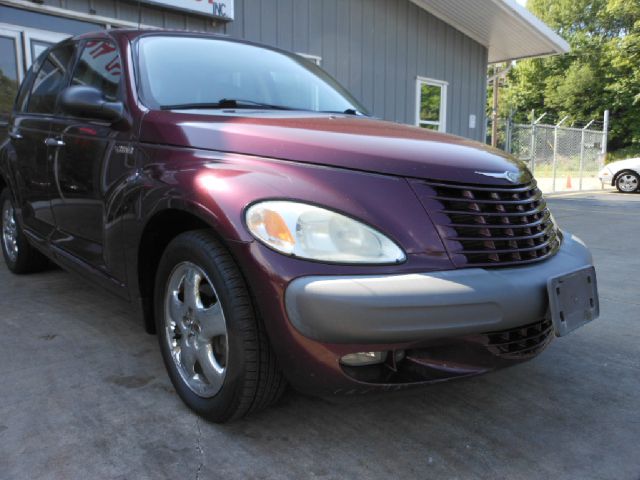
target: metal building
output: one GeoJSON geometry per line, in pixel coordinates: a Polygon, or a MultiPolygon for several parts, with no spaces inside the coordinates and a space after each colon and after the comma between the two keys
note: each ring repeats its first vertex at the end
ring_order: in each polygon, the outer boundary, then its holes
{"type": "Polygon", "coordinates": [[[318,63],[351,91],[374,115],[389,120],[418,125],[479,140],[484,138],[487,63],[566,52],[569,45],[514,0],[139,0],[0,0],[0,122],[6,119],[17,85],[32,62],[46,47],[68,36],[106,28],[158,27],[215,32],[272,45],[298,53],[318,63]]]}

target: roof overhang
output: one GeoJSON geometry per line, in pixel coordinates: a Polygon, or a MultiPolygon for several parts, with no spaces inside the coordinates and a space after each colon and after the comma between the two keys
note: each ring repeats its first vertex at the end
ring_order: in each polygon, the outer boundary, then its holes
{"type": "Polygon", "coordinates": [[[513,0],[411,0],[416,4],[484,46],[488,49],[488,62],[494,63],[526,58],[562,54],[568,52],[570,48],[567,42],[525,8],[513,0]]]}

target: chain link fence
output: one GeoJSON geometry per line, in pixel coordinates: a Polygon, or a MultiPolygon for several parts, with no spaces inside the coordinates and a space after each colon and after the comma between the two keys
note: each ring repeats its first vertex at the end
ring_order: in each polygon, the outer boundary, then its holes
{"type": "Polygon", "coordinates": [[[600,189],[602,186],[597,176],[604,163],[606,152],[607,120],[606,117],[601,131],[591,128],[593,121],[583,128],[566,127],[539,123],[523,124],[513,123],[508,120],[501,120],[498,127],[498,146],[526,163],[535,176],[542,191],[546,193],[600,189]]]}

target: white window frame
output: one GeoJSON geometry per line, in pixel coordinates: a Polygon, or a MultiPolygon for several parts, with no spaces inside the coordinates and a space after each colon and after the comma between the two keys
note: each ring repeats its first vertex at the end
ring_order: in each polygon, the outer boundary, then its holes
{"type": "Polygon", "coordinates": [[[415,126],[428,125],[438,126],[438,132],[446,132],[447,108],[447,96],[448,82],[431,78],[417,76],[416,85],[416,99],[415,103],[416,107],[415,114],[415,126]],[[421,105],[422,85],[436,86],[441,88],[439,119],[438,121],[431,121],[421,120],[420,116],[421,110],[421,105]]]}
{"type": "Polygon", "coordinates": [[[16,63],[17,76],[18,84],[20,85],[24,77],[23,65],[22,44],[22,40],[21,36],[20,31],[8,25],[0,23],[0,36],[14,40],[15,57],[17,64],[16,63]]]}
{"type": "Polygon", "coordinates": [[[25,66],[27,70],[30,67],[36,59],[32,57],[32,48],[31,41],[40,41],[55,44],[67,38],[71,37],[71,35],[67,34],[43,30],[28,29],[26,27],[23,31],[25,59],[25,66]]]}
{"type": "Polygon", "coordinates": [[[14,38],[16,42],[17,54],[17,58],[19,63],[18,74],[21,83],[26,72],[30,67],[35,59],[32,58],[31,49],[31,40],[46,42],[54,44],[72,36],[68,34],[56,32],[46,30],[36,29],[9,24],[4,23],[0,23],[0,31],[3,36],[14,38]]]}

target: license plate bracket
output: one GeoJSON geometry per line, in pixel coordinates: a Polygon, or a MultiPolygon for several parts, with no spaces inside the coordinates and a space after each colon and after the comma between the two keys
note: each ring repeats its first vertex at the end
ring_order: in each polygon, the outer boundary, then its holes
{"type": "Polygon", "coordinates": [[[556,336],[563,336],[593,320],[599,316],[599,303],[595,267],[588,267],[548,279],[547,285],[549,304],[549,308],[556,336]]]}

